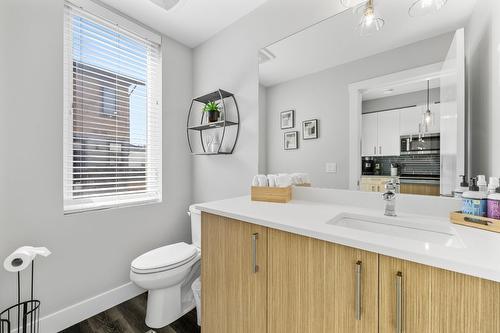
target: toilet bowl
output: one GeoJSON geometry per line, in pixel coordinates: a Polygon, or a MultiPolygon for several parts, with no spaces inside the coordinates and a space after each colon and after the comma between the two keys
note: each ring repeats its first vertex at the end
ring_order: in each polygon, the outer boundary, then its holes
{"type": "Polygon", "coordinates": [[[200,273],[201,243],[201,219],[200,212],[191,205],[189,212],[191,219],[191,229],[193,244],[181,242],[154,249],[138,257],[132,261],[130,269],[130,279],[138,286],[148,291],[148,297],[145,324],[151,328],[161,328],[171,323],[193,309],[195,305],[191,285],[195,279],[199,277],[200,273]]]}

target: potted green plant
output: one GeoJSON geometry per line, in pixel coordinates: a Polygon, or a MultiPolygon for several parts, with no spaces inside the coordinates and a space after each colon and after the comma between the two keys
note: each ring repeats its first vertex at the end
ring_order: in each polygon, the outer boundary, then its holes
{"type": "Polygon", "coordinates": [[[205,104],[203,111],[208,113],[208,121],[210,122],[214,122],[218,121],[220,114],[220,104],[212,101],[205,104]]]}

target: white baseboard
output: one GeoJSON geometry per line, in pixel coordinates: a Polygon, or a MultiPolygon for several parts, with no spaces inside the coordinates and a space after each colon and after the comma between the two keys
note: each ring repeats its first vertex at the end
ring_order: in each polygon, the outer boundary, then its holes
{"type": "Polygon", "coordinates": [[[82,321],[110,308],[139,295],[145,291],[131,282],[128,283],[83,301],[41,318],[40,323],[41,332],[48,333],[55,333],[82,321]]]}

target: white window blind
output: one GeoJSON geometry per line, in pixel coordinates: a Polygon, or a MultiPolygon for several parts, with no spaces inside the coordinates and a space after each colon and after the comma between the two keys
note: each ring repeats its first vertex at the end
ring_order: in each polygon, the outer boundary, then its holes
{"type": "Polygon", "coordinates": [[[160,45],[113,22],[66,3],[65,7],[64,42],[64,211],[68,213],[161,201],[161,54],[160,45]]]}

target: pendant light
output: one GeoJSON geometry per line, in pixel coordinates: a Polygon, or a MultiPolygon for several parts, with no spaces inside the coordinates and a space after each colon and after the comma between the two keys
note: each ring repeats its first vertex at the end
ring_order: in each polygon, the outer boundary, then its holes
{"type": "Polygon", "coordinates": [[[368,0],[363,10],[362,15],[361,21],[359,25],[360,35],[363,36],[368,36],[373,34],[381,30],[384,25],[384,20],[376,15],[374,8],[373,0],[368,0]]]}
{"type": "Polygon", "coordinates": [[[430,14],[440,10],[447,2],[449,0],[416,0],[410,7],[408,11],[409,15],[412,17],[422,16],[430,14]]]}
{"type": "Polygon", "coordinates": [[[423,117],[423,131],[428,132],[429,126],[431,126],[433,121],[433,115],[430,109],[430,80],[427,80],[427,110],[424,112],[423,117]]]}

